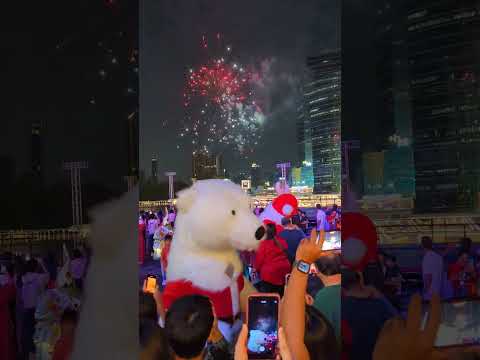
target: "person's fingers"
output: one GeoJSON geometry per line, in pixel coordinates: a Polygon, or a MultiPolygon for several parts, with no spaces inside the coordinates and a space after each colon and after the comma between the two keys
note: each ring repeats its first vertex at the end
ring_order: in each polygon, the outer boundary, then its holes
{"type": "Polygon", "coordinates": [[[438,295],[434,294],[431,301],[430,305],[430,309],[427,323],[424,330],[425,341],[427,346],[432,347],[434,346],[438,330],[440,325],[441,319],[441,310],[440,299],[438,295]]]}
{"type": "Polygon", "coordinates": [[[416,294],[412,298],[409,305],[406,325],[408,333],[414,336],[420,331],[422,316],[422,303],[420,295],[416,294]]]}
{"type": "Polygon", "coordinates": [[[317,239],[317,231],[314,227],[314,229],[312,229],[310,236],[310,242],[311,242],[315,244],[317,239]]]}

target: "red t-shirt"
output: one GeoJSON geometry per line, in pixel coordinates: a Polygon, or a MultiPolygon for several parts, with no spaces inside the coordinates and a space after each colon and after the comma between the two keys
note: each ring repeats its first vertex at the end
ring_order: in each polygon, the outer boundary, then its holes
{"type": "Polygon", "coordinates": [[[236,284],[237,291],[233,295],[230,286],[218,292],[213,292],[199,288],[194,285],[189,281],[182,281],[180,280],[168,282],[163,293],[163,302],[165,310],[167,311],[175,300],[184,296],[194,295],[202,295],[210,298],[214,306],[216,315],[219,319],[224,318],[229,318],[237,315],[240,310],[239,307],[240,293],[244,287],[244,280],[242,275],[240,274],[237,279],[236,284]],[[238,308],[236,313],[234,313],[233,304],[234,300],[237,304],[238,308]]]}
{"type": "Polygon", "coordinates": [[[163,270],[165,271],[167,270],[168,262],[168,256],[170,249],[171,242],[167,242],[166,243],[162,251],[161,258],[161,263],[164,268],[163,270]]]}
{"type": "Polygon", "coordinates": [[[287,257],[286,252],[288,246],[285,240],[277,236],[277,241],[283,248],[283,249],[278,246],[274,240],[266,240],[262,241],[256,253],[254,267],[259,272],[261,280],[274,285],[285,285],[285,276],[291,272],[291,265],[287,257]]]}
{"type": "Polygon", "coordinates": [[[74,339],[73,336],[61,336],[56,343],[53,355],[52,360],[69,360],[73,350],[73,343],[74,339]]]}

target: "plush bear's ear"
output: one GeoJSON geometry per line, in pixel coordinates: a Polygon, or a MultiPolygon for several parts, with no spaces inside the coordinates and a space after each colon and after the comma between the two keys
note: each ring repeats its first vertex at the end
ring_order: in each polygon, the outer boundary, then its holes
{"type": "Polygon", "coordinates": [[[189,188],[181,191],[177,193],[177,197],[176,206],[179,212],[183,212],[184,213],[188,211],[192,205],[194,201],[196,194],[196,188],[195,190],[193,186],[189,188]]]}

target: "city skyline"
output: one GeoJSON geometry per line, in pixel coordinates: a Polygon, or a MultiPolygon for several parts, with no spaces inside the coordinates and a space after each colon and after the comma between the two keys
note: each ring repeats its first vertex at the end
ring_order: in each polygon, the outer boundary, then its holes
{"type": "Polygon", "coordinates": [[[263,111],[266,115],[262,130],[263,136],[253,154],[247,158],[234,156],[229,149],[224,153],[225,166],[232,174],[238,170],[247,171],[253,161],[267,168],[274,167],[277,162],[288,161],[295,163],[299,161],[296,149],[296,104],[298,88],[304,71],[306,57],[315,55],[326,49],[338,47],[339,29],[339,5],[331,2],[306,1],[300,6],[293,1],[283,2],[281,6],[275,3],[275,16],[271,16],[272,3],[254,4],[256,10],[253,14],[248,10],[248,4],[230,4],[200,1],[194,6],[186,6],[182,3],[145,1],[143,5],[141,39],[145,51],[141,59],[141,84],[140,167],[145,174],[149,174],[149,161],[153,155],[159,158],[159,174],[174,169],[180,178],[186,180],[191,177],[190,160],[193,149],[177,149],[177,140],[184,114],[182,93],[185,85],[185,72],[191,67],[195,68],[208,60],[199,48],[204,34],[208,39],[221,34],[224,41],[232,47],[232,51],[240,63],[261,69],[266,85],[259,95],[263,111]],[[170,49],[167,57],[160,49],[170,49]],[[251,41],[254,34],[257,41],[251,41]]]}

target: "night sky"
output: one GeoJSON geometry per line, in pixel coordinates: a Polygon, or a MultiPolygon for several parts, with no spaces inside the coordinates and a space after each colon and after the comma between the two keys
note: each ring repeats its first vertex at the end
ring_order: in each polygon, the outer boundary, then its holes
{"type": "Polygon", "coordinates": [[[340,36],[339,18],[340,14],[339,2],[332,0],[233,1],[207,0],[186,1],[172,0],[143,0],[141,12],[140,51],[140,167],[149,177],[152,154],[159,158],[159,173],[169,170],[176,170],[180,178],[187,179],[191,176],[191,149],[177,149],[181,121],[184,115],[182,100],[185,71],[191,66],[201,65],[206,59],[200,45],[203,33],[212,38],[219,32],[233,48],[233,53],[244,64],[257,64],[275,59],[270,76],[272,80],[268,91],[263,97],[267,119],[264,130],[264,137],[251,159],[233,163],[232,156],[227,157],[225,166],[233,173],[240,167],[254,161],[258,162],[267,169],[282,160],[297,161],[297,153],[295,127],[296,111],[296,89],[303,74],[305,57],[317,54],[325,50],[338,48],[340,36]]]}

